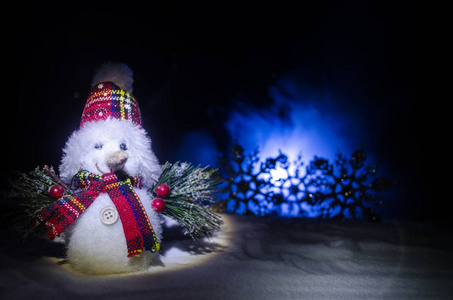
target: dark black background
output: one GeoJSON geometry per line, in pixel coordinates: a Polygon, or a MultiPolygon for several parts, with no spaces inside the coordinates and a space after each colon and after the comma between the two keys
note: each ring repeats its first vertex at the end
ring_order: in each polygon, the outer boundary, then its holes
{"type": "Polygon", "coordinates": [[[12,11],[14,22],[8,25],[5,46],[14,58],[12,72],[16,84],[4,110],[7,131],[4,139],[8,156],[4,170],[6,174],[13,168],[25,171],[44,164],[58,165],[66,138],[78,127],[81,114],[94,70],[105,61],[126,62],[134,71],[134,93],[140,104],[145,127],[152,137],[156,154],[161,161],[173,160],[178,142],[188,131],[203,128],[215,137],[219,151],[225,151],[232,139],[222,126],[237,95],[244,95],[250,105],[260,109],[271,103],[267,88],[285,74],[293,73],[314,89],[329,88],[340,99],[349,99],[344,105],[356,110],[372,111],[370,136],[376,139],[378,160],[386,161],[405,192],[397,209],[400,217],[424,219],[449,217],[447,213],[427,195],[428,185],[423,164],[425,160],[425,127],[424,106],[420,95],[421,33],[422,13],[417,1],[317,1],[286,4],[237,4],[222,2],[196,7],[190,5],[180,6],[146,3],[134,5],[128,3],[82,6],[78,3],[46,7],[39,3],[18,7],[12,11]]]}

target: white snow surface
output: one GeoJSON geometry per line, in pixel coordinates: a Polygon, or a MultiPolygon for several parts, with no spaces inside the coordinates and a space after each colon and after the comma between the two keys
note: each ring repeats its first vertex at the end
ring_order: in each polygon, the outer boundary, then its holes
{"type": "Polygon", "coordinates": [[[63,245],[43,240],[23,245],[13,244],[2,239],[0,258],[0,299],[235,299],[453,299],[453,233],[447,223],[412,223],[408,222],[370,223],[347,221],[300,219],[222,215],[225,223],[222,229],[209,240],[205,239],[195,242],[181,234],[177,226],[164,229],[163,249],[158,265],[151,266],[148,271],[122,275],[97,276],[80,274],[72,270],[62,257],[63,245]]]}

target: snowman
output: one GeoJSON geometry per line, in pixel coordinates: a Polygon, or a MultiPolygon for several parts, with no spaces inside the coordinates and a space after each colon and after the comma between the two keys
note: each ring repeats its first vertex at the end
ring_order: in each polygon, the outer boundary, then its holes
{"type": "Polygon", "coordinates": [[[45,223],[51,239],[64,233],[67,249],[67,260],[73,268],[84,273],[99,274],[121,273],[147,270],[152,263],[156,261],[162,236],[162,217],[152,207],[153,198],[146,191],[155,185],[162,171],[158,161],[151,147],[151,140],[141,125],[141,117],[137,101],[132,95],[132,71],[125,64],[108,63],[101,66],[95,73],[88,99],[84,108],[79,129],[72,133],[63,150],[63,157],[59,169],[61,178],[65,183],[78,191],[75,195],[60,200],[57,215],[45,223]]]}

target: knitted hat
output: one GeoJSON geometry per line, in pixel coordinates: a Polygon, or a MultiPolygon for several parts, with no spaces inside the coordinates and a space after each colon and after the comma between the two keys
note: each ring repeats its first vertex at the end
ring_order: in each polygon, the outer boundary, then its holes
{"type": "Polygon", "coordinates": [[[113,118],[121,120],[128,120],[137,126],[141,124],[141,116],[138,104],[135,98],[124,90],[112,82],[103,82],[96,85],[90,92],[82,114],[80,126],[81,128],[84,123],[93,121],[104,120],[108,118],[113,118]]]}
{"type": "Polygon", "coordinates": [[[132,72],[127,65],[118,63],[105,63],[97,70],[93,78],[93,84],[83,111],[80,126],[81,127],[87,122],[103,120],[110,118],[121,120],[126,120],[130,121],[137,126],[141,125],[141,116],[138,104],[135,98],[131,95],[133,81],[132,72]],[[126,90],[121,87],[116,84],[121,84],[126,90]]]}

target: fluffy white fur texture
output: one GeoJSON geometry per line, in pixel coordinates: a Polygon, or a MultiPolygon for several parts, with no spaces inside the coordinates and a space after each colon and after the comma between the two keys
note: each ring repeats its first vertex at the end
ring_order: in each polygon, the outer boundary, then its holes
{"type": "MultiPolygon", "coordinates": [[[[82,169],[101,175],[100,171],[109,172],[106,160],[115,152],[126,149],[128,156],[123,168],[129,175],[135,176],[142,175],[144,188],[135,190],[143,205],[153,228],[159,240],[161,239],[162,229],[162,217],[151,208],[152,199],[145,191],[156,182],[162,171],[157,159],[151,149],[151,141],[148,137],[146,131],[130,122],[113,119],[106,120],[86,123],[80,130],[74,132],[69,138],[63,150],[64,154],[60,168],[61,178],[69,184],[75,173],[82,169]]],[[[101,210],[108,206],[115,207],[113,203],[107,194],[101,194],[93,203],[66,231],[67,257],[70,264],[76,269],[84,273],[99,274],[119,273],[146,270],[157,255],[145,250],[139,257],[127,258],[127,247],[120,217],[114,224],[108,225],[102,223],[100,216],[101,210]]]]}
{"type": "Polygon", "coordinates": [[[144,129],[139,126],[134,125],[128,121],[122,121],[115,119],[108,119],[103,121],[98,121],[85,123],[81,129],[74,132],[69,138],[63,150],[63,155],[62,162],[59,168],[61,178],[66,182],[70,182],[72,178],[78,171],[83,169],[96,174],[102,175],[101,171],[108,173],[110,169],[107,165],[106,160],[115,152],[121,150],[121,144],[125,144],[127,148],[126,152],[129,156],[125,164],[124,169],[129,175],[134,176],[142,175],[143,185],[151,188],[158,179],[161,173],[161,168],[156,157],[151,148],[151,141],[144,129]],[[101,150],[95,147],[102,145],[101,150]]]}
{"type": "Polygon", "coordinates": [[[113,82],[125,90],[131,95],[133,91],[133,72],[127,65],[122,63],[106,62],[99,67],[95,72],[92,82],[91,89],[97,84],[101,82],[111,81],[113,82]]]}

